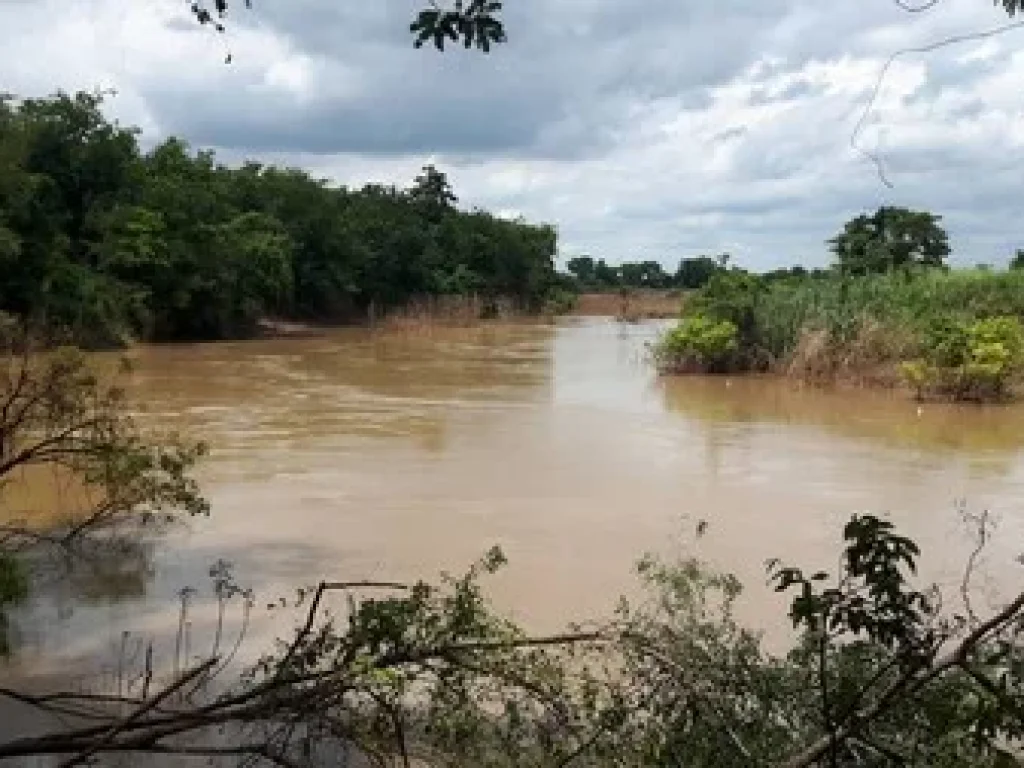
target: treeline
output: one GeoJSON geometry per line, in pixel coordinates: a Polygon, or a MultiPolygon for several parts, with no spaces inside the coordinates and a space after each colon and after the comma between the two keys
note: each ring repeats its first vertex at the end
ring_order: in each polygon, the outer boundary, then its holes
{"type": "Polygon", "coordinates": [[[180,139],[170,138],[144,153],[139,149],[138,129],[121,126],[103,116],[101,94],[60,94],[46,99],[0,99],[0,311],[71,331],[80,342],[107,344],[129,335],[156,340],[229,338],[250,335],[267,313],[296,319],[354,320],[425,297],[472,294],[489,302],[504,298],[527,310],[539,308],[555,283],[556,233],[551,226],[504,220],[481,210],[461,210],[444,174],[428,165],[408,190],[371,183],[358,190],[336,187],[303,171],[248,162],[238,169],[219,164],[211,151],[193,151],[180,139]]]}
{"type": "MultiPolygon", "coordinates": [[[[630,289],[692,290],[702,288],[716,275],[736,270],[735,266],[730,267],[731,255],[721,254],[713,257],[706,255],[683,258],[674,272],[667,271],[659,261],[647,260],[610,265],[603,258],[595,260],[592,256],[580,256],[569,259],[566,264],[566,273],[561,276],[564,287],[579,292],[599,292],[630,289]]],[[[786,268],[781,268],[764,273],[763,277],[767,280],[826,276],[830,270],[817,268],[809,270],[799,265],[786,268]]]]}

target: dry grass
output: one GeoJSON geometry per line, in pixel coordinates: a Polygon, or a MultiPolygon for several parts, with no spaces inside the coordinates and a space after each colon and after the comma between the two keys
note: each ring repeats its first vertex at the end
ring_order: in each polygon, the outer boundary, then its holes
{"type": "Polygon", "coordinates": [[[678,291],[652,290],[628,293],[624,296],[617,292],[581,294],[572,314],[582,316],[611,316],[626,322],[635,322],[646,319],[674,318],[679,316],[683,295],[678,291]]]}
{"type": "Polygon", "coordinates": [[[433,334],[440,330],[447,331],[454,329],[472,329],[483,324],[510,323],[526,317],[510,300],[487,300],[474,296],[442,296],[427,298],[413,302],[403,307],[381,312],[371,311],[369,321],[371,328],[384,333],[410,335],[433,334]]]}
{"type": "Polygon", "coordinates": [[[909,331],[884,325],[868,316],[860,320],[855,334],[848,340],[835,339],[823,328],[807,327],[802,330],[793,352],[780,368],[786,375],[811,384],[822,385],[844,384],[862,386],[896,387],[902,383],[898,365],[915,349],[916,339],[909,331]]]}

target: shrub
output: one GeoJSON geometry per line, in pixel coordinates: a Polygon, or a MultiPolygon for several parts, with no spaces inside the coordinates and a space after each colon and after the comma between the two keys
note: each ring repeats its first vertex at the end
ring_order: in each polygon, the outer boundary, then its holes
{"type": "Polygon", "coordinates": [[[549,292],[547,296],[542,310],[545,315],[558,315],[567,314],[573,311],[577,307],[579,298],[578,294],[564,289],[560,287],[554,287],[549,292]]]}
{"type": "Polygon", "coordinates": [[[662,337],[655,349],[655,357],[661,369],[676,372],[722,373],[735,368],[740,347],[738,339],[739,334],[737,325],[729,320],[717,320],[701,315],[684,318],[662,337]]]}
{"type": "Polygon", "coordinates": [[[694,294],[684,307],[684,314],[688,316],[704,316],[719,321],[728,321],[736,326],[742,340],[752,342],[756,333],[756,309],[760,299],[765,291],[765,282],[757,276],[740,270],[716,273],[704,287],[694,294]]]}
{"type": "Polygon", "coordinates": [[[1003,316],[968,322],[942,318],[932,323],[924,334],[922,358],[905,362],[902,367],[904,378],[916,391],[919,398],[931,394],[949,397],[955,400],[983,401],[1004,399],[1008,394],[1013,379],[1024,364],[1024,328],[1016,317],[1003,316]]]}

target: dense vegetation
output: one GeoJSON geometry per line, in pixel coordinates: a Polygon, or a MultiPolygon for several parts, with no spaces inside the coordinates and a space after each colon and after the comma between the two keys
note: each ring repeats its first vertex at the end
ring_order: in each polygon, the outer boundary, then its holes
{"type": "Polygon", "coordinates": [[[680,323],[665,336],[655,352],[665,370],[719,372],[773,369],[818,382],[909,383],[919,396],[936,395],[968,400],[1004,399],[1024,364],[1024,272],[1018,268],[1001,271],[977,269],[948,270],[943,263],[946,238],[933,216],[896,209],[882,209],[872,216],[858,216],[831,242],[838,261],[829,274],[791,274],[785,277],[756,275],[737,268],[720,271],[685,302],[680,323]],[[909,233],[882,223],[888,218],[917,227],[909,233]]]}
{"type": "Polygon", "coordinates": [[[237,169],[218,164],[210,151],[191,152],[185,143],[172,137],[142,154],[137,131],[106,120],[100,95],[80,93],[49,98],[0,101],[0,310],[71,330],[78,340],[92,344],[113,343],[128,334],[157,339],[216,339],[248,335],[265,313],[324,320],[350,320],[428,296],[472,294],[490,302],[507,299],[524,309],[538,309],[554,286],[555,229],[500,219],[481,210],[461,211],[444,174],[428,166],[407,191],[372,183],[356,191],[333,186],[302,171],[249,162],[237,169]]]}

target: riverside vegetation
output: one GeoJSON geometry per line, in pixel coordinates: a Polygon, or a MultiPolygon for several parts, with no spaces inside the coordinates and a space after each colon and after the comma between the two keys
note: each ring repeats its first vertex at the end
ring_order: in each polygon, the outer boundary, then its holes
{"type": "Polygon", "coordinates": [[[680,322],[665,334],[655,349],[655,358],[664,372],[718,372],[773,371],[816,383],[844,382],[890,386],[906,384],[919,396],[981,401],[1007,399],[1024,365],[1024,273],[1019,255],[1005,272],[987,268],[947,269],[943,261],[949,250],[937,217],[904,209],[882,208],[872,215],[854,218],[831,243],[837,258],[834,269],[817,273],[761,276],[735,268],[717,272],[685,301],[680,322]]]}
{"type": "Polygon", "coordinates": [[[235,169],[217,163],[211,151],[192,152],[184,142],[171,137],[142,154],[137,131],[110,121],[102,114],[102,94],[81,93],[38,99],[0,98],[0,310],[43,326],[65,328],[76,342],[92,346],[117,344],[129,337],[157,340],[238,338],[253,334],[265,315],[301,320],[352,321],[453,297],[472,298],[487,315],[505,303],[525,312],[564,306],[569,298],[557,288],[553,262],[557,234],[552,227],[502,219],[480,210],[462,211],[444,173],[428,165],[408,190],[371,183],[357,190],[335,187],[300,170],[247,162],[235,169]]]}

